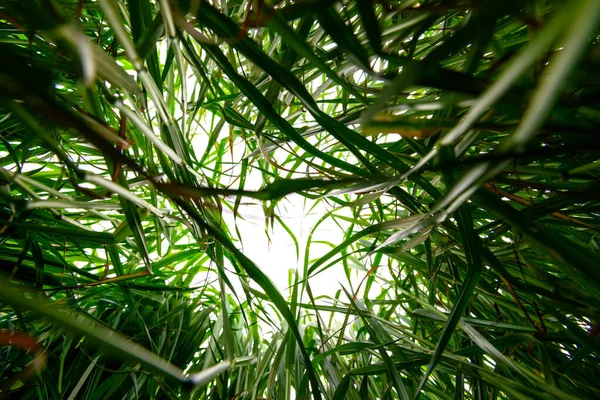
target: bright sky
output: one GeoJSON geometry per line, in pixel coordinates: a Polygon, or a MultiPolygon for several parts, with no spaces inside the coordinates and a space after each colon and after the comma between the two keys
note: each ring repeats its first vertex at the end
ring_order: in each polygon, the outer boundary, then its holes
{"type": "MultiPolygon", "coordinates": [[[[289,285],[289,270],[297,270],[302,273],[306,243],[310,231],[327,210],[323,202],[309,211],[313,202],[295,194],[283,200],[278,208],[278,214],[294,234],[298,242],[300,253],[297,257],[294,241],[282,226],[276,222],[273,230],[269,232],[269,239],[265,232],[265,221],[262,207],[258,205],[241,205],[239,215],[246,216],[246,222],[238,218],[234,223],[233,215],[227,214],[225,218],[231,228],[237,223],[242,239],[242,249],[245,255],[254,261],[270,278],[283,293],[289,285]]],[[[315,296],[323,294],[332,295],[340,288],[338,282],[346,280],[341,266],[335,266],[320,274],[310,281],[315,296]]],[[[315,237],[325,239],[333,243],[340,243],[343,237],[343,231],[332,221],[326,221],[319,226],[315,237]]],[[[319,243],[310,245],[310,259],[314,259],[330,250],[328,246],[319,243]]]]}

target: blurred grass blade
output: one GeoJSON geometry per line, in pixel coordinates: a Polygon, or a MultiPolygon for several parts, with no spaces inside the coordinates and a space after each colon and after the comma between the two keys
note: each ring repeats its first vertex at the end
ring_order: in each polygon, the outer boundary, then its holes
{"type": "Polygon", "coordinates": [[[232,367],[231,361],[224,361],[207,368],[200,372],[188,375],[186,379],[195,386],[201,386],[205,385],[210,382],[216,377],[224,372],[228,370],[232,367]]]}
{"type": "Polygon", "coordinates": [[[544,71],[539,84],[530,101],[517,130],[501,144],[500,150],[522,152],[533,137],[539,130],[566,86],[574,68],[578,64],[589,45],[589,39],[595,34],[600,21],[600,3],[593,0],[582,0],[577,2],[571,10],[570,26],[567,27],[564,37],[561,41],[562,48],[549,60],[549,65],[544,71]]]}
{"type": "Polygon", "coordinates": [[[142,90],[135,80],[116,63],[114,59],[98,48],[94,46],[92,53],[93,57],[98,69],[98,75],[117,87],[121,88],[137,96],[141,95],[142,90]]]}
{"type": "Polygon", "coordinates": [[[358,0],[357,5],[363,24],[365,30],[371,46],[375,53],[379,53],[382,49],[381,37],[381,33],[378,20],[375,14],[374,8],[375,4],[372,0],[358,0]]]}
{"type": "Polygon", "coordinates": [[[337,44],[342,52],[346,53],[359,67],[366,71],[371,71],[368,54],[360,42],[353,33],[350,28],[348,28],[333,9],[330,7],[325,10],[318,13],[317,17],[320,24],[334,40],[337,44]]]}

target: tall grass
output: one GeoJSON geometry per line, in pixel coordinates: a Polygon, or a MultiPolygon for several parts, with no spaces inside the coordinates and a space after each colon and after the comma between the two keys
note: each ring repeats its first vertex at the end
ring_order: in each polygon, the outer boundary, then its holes
{"type": "Polygon", "coordinates": [[[0,347],[0,394],[26,399],[190,398],[199,399],[417,399],[595,399],[599,397],[600,243],[599,39],[600,5],[599,1],[309,0],[126,0],[0,0],[0,347]],[[237,223],[243,219],[242,205],[249,202],[263,206],[266,232],[283,229],[298,246],[298,233],[285,219],[285,204],[294,193],[323,214],[298,252],[303,266],[290,275],[289,290],[281,292],[257,259],[246,257],[237,223]],[[315,295],[313,289],[325,270],[340,270],[341,287],[329,295],[315,295]],[[339,242],[319,230],[326,224],[339,226],[339,242]]]}

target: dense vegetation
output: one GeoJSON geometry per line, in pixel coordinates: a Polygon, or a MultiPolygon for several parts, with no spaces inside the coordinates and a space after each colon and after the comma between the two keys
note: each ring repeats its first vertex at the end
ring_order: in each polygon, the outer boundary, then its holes
{"type": "Polygon", "coordinates": [[[497,399],[600,399],[600,183],[600,2],[593,0],[554,1],[544,0],[1,0],[0,13],[0,394],[23,399],[139,399],[172,398],[215,399],[497,399]],[[287,289],[243,250],[253,239],[239,233],[249,204],[258,205],[265,233],[284,232],[295,244],[300,267],[290,273],[287,289]],[[292,201],[321,215],[303,237],[285,214],[292,201]],[[341,285],[331,280],[329,293],[316,293],[319,280],[333,270],[341,285]]]}

